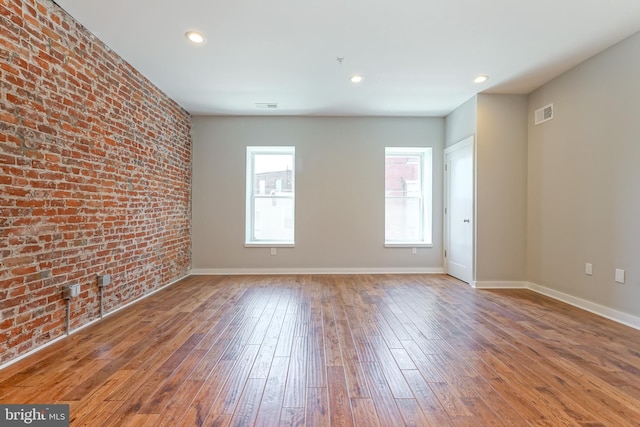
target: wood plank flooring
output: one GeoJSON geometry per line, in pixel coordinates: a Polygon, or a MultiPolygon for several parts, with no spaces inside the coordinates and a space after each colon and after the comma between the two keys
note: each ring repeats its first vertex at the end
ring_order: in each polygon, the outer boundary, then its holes
{"type": "Polygon", "coordinates": [[[526,290],[477,291],[450,277],[438,275],[295,275],[289,276],[190,277],[0,371],[0,403],[69,403],[73,426],[566,426],[640,426],[640,332],[526,290]]]}

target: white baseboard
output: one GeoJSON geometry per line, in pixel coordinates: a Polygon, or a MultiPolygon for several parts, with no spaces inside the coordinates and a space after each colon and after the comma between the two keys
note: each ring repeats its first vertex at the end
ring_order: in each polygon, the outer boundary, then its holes
{"type": "Polygon", "coordinates": [[[528,283],[519,281],[477,281],[470,285],[477,289],[524,289],[528,288],[528,283]]]}
{"type": "Polygon", "coordinates": [[[549,288],[534,283],[521,281],[478,281],[470,283],[470,286],[477,289],[527,289],[552,298],[614,321],[636,329],[640,330],[640,317],[629,314],[571,295],[549,288]]]}
{"type": "MultiPolygon", "coordinates": [[[[103,313],[103,317],[94,319],[87,323],[73,330],[69,331],[69,336],[96,323],[111,315],[144,299],[168,287],[189,276],[188,274],[182,277],[172,281],[169,283],[148,293],[143,295],[132,301],[109,312],[103,313]]],[[[23,354],[0,365],[0,370],[5,368],[40,351],[45,348],[54,344],[68,337],[64,334],[53,339],[23,354]]]]}
{"type": "Polygon", "coordinates": [[[623,312],[577,297],[552,289],[533,283],[528,283],[526,288],[541,294],[569,304],[614,321],[636,329],[640,330],[640,317],[623,312]]]}
{"type": "Polygon", "coordinates": [[[284,275],[307,274],[444,274],[443,268],[236,268],[223,268],[217,269],[191,269],[191,275],[284,275]]]}

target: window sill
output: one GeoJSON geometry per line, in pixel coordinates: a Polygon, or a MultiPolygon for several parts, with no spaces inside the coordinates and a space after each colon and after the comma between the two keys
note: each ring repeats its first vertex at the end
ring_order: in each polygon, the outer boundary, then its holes
{"type": "Polygon", "coordinates": [[[248,248],[252,247],[261,248],[266,248],[264,247],[273,248],[290,248],[295,247],[295,243],[272,242],[257,242],[255,243],[245,243],[244,246],[248,248]]]}
{"type": "Polygon", "coordinates": [[[391,248],[432,248],[434,244],[418,243],[403,242],[401,243],[386,243],[385,242],[384,247],[391,248]]]}

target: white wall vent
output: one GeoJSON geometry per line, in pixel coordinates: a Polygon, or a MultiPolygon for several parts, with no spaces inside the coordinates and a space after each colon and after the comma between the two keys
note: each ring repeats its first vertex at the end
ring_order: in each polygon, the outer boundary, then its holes
{"type": "Polygon", "coordinates": [[[266,109],[276,109],[278,108],[278,104],[276,103],[257,103],[255,104],[257,108],[266,109]]]}
{"type": "Polygon", "coordinates": [[[535,110],[535,125],[538,125],[549,120],[553,119],[554,115],[553,110],[553,104],[549,104],[549,105],[543,107],[539,109],[535,110]]]}

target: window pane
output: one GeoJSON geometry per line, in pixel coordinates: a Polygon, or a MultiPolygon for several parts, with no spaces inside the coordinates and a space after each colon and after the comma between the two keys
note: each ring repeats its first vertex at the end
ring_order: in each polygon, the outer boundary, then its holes
{"type": "Polygon", "coordinates": [[[290,244],[294,242],[294,218],[295,204],[294,199],[295,183],[294,169],[295,147],[247,147],[247,197],[246,220],[246,244],[283,243],[290,244]]]}
{"type": "Polygon", "coordinates": [[[422,225],[422,204],[420,198],[405,198],[401,197],[397,198],[394,197],[385,199],[385,235],[386,241],[403,242],[419,242],[423,240],[422,225]]]}
{"type": "Polygon", "coordinates": [[[264,181],[264,187],[261,183],[258,187],[254,182],[255,187],[261,190],[256,194],[267,195],[272,195],[278,193],[291,193],[293,189],[292,171],[293,167],[293,156],[288,154],[287,155],[279,154],[256,154],[254,157],[254,178],[255,182],[264,181]]]}
{"type": "Polygon", "coordinates": [[[294,200],[290,198],[260,197],[254,199],[254,240],[258,241],[262,240],[275,241],[285,240],[286,241],[292,241],[294,236],[293,229],[294,200]]]}
{"type": "Polygon", "coordinates": [[[385,163],[385,190],[386,196],[418,196],[422,193],[421,186],[421,155],[413,155],[397,156],[393,155],[391,156],[386,156],[385,163]]]}
{"type": "Polygon", "coordinates": [[[431,231],[431,163],[432,149],[428,147],[385,147],[385,244],[432,244],[431,231]]]}

